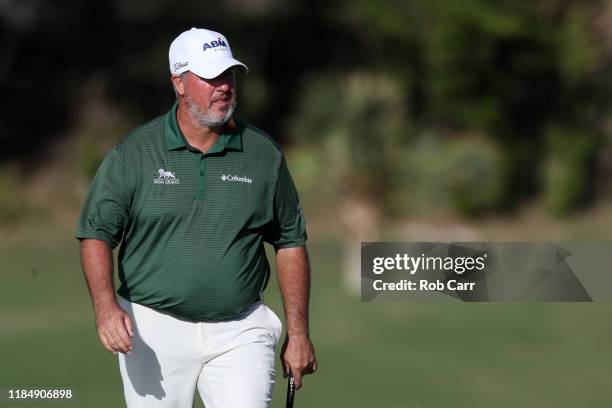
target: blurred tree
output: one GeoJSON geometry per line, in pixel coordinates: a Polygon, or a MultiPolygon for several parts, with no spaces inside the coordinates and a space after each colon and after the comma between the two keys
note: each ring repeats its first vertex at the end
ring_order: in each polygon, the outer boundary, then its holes
{"type": "Polygon", "coordinates": [[[314,145],[319,148],[317,154],[322,165],[326,170],[326,184],[339,191],[340,195],[345,198],[367,199],[385,205],[387,193],[394,180],[398,162],[402,160],[399,149],[405,141],[409,130],[406,114],[407,106],[400,87],[388,75],[356,72],[340,74],[323,74],[307,78],[303,84],[303,97],[298,107],[292,123],[292,133],[298,143],[305,145],[314,145]]]}
{"type": "MultiPolygon", "coordinates": [[[[513,207],[543,191],[545,196],[564,194],[565,211],[595,196],[583,189],[553,187],[563,185],[593,185],[598,176],[592,163],[600,159],[598,149],[609,132],[612,43],[609,22],[612,8],[610,0],[540,0],[529,2],[475,0],[387,1],[349,0],[314,1],[245,0],[175,3],[165,0],[86,3],[75,1],[6,0],[0,3],[0,83],[0,96],[7,102],[0,117],[0,163],[15,159],[27,162],[27,168],[49,156],[50,146],[72,132],[83,120],[83,92],[92,81],[100,84],[100,97],[122,115],[116,123],[135,125],[166,111],[174,100],[166,64],[168,43],[180,32],[193,26],[206,27],[227,33],[235,53],[252,69],[247,80],[239,79],[239,112],[280,140],[294,137],[289,130],[303,114],[317,119],[308,133],[321,146],[348,144],[344,181],[370,197],[387,196],[387,191],[400,191],[389,176],[403,163],[396,157],[418,138],[437,135],[442,153],[462,144],[483,143],[474,149],[484,161],[463,161],[466,175],[477,174],[478,163],[490,163],[499,186],[485,205],[456,205],[469,212],[513,207]],[[576,137],[582,153],[571,158],[575,171],[551,173],[552,162],[564,163],[569,150],[558,146],[571,146],[576,137]],[[373,118],[389,118],[399,130],[391,143],[373,118]],[[318,95],[298,85],[310,77],[318,95]],[[363,87],[360,91],[337,89],[338,81],[344,87],[363,87]],[[367,81],[383,78],[381,90],[367,81]],[[402,100],[401,115],[391,101],[402,100]]],[[[457,182],[456,194],[467,196],[461,183],[457,182]]]]}
{"type": "MultiPolygon", "coordinates": [[[[574,159],[580,178],[571,182],[591,186],[595,178],[590,164],[595,158],[603,135],[601,124],[610,108],[608,93],[612,87],[610,75],[610,41],[602,41],[612,36],[603,27],[601,15],[610,15],[610,1],[593,2],[544,0],[529,2],[474,0],[434,0],[429,2],[401,1],[370,2],[365,0],[341,1],[343,13],[336,15],[337,22],[350,25],[367,59],[364,64],[372,69],[383,67],[400,81],[411,106],[409,122],[414,123],[414,129],[454,137],[475,132],[486,135],[503,151],[500,199],[496,200],[498,208],[511,208],[540,191],[552,179],[540,176],[540,163],[553,153],[546,135],[551,123],[579,124],[583,133],[590,134],[585,143],[591,144],[590,153],[574,159]],[[600,44],[608,44],[606,51],[600,44]]],[[[585,197],[567,197],[566,203],[583,202],[585,197]]],[[[579,194],[577,189],[568,189],[567,194],[579,194]]]]}

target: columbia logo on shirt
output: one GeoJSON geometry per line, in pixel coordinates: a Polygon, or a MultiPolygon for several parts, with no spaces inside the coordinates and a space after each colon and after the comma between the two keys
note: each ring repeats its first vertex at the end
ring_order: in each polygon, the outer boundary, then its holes
{"type": "Polygon", "coordinates": [[[176,178],[176,176],[174,172],[165,170],[161,167],[158,171],[158,177],[154,178],[153,181],[154,184],[179,184],[180,182],[178,178],[176,178]]]}
{"type": "Polygon", "coordinates": [[[227,175],[223,174],[220,179],[225,182],[241,182],[245,183],[252,184],[252,179],[247,177],[243,177],[235,175],[227,175]]]}

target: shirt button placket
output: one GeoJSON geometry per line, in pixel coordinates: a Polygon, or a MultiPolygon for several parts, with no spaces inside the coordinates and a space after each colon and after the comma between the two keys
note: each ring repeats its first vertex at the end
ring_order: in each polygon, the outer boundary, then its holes
{"type": "Polygon", "coordinates": [[[197,197],[202,200],[205,196],[206,188],[206,157],[202,154],[200,157],[199,165],[198,180],[197,197]]]}

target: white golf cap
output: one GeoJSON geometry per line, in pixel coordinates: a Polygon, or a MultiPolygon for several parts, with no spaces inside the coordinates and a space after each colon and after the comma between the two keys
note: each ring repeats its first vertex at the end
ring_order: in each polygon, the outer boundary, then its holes
{"type": "Polygon", "coordinates": [[[218,76],[230,67],[236,66],[241,68],[248,72],[247,66],[235,59],[234,59],[227,39],[220,33],[204,29],[193,28],[182,33],[170,44],[169,55],[170,70],[171,74],[180,74],[187,71],[191,71],[202,78],[211,79],[218,76]]]}

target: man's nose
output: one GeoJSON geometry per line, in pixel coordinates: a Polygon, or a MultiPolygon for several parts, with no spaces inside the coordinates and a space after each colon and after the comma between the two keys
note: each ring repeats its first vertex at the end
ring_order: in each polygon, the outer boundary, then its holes
{"type": "Polygon", "coordinates": [[[225,92],[227,92],[233,89],[234,83],[233,85],[233,81],[229,80],[220,80],[216,86],[217,90],[225,92]]]}

